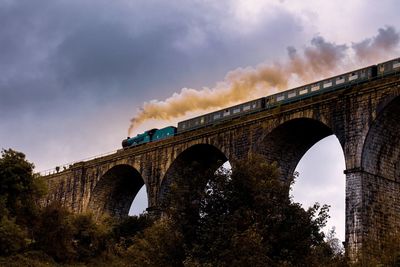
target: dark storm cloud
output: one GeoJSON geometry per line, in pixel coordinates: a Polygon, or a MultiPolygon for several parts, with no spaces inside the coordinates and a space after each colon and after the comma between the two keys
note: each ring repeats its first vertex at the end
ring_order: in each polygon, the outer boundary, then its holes
{"type": "Polygon", "coordinates": [[[107,82],[128,82],[132,79],[139,79],[141,74],[150,73],[155,70],[165,67],[166,61],[171,60],[176,53],[170,46],[171,40],[175,33],[167,30],[161,30],[153,35],[136,38],[130,35],[125,27],[120,25],[101,25],[98,27],[86,27],[75,32],[65,39],[52,56],[51,62],[54,66],[59,79],[71,86],[76,86],[95,83],[97,85],[107,82]],[[169,59],[164,55],[168,55],[169,59]]]}
{"type": "MultiPolygon", "coordinates": [[[[157,95],[166,96],[176,87],[167,84],[173,81],[180,81],[178,86],[184,86],[190,79],[185,77],[192,76],[209,64],[216,68],[220,67],[221,74],[247,60],[246,64],[253,64],[260,61],[259,56],[260,52],[271,53],[271,47],[278,46],[285,39],[285,35],[277,34],[282,31],[293,33],[300,30],[296,20],[288,13],[281,11],[254,26],[251,31],[241,34],[239,25],[229,17],[229,1],[222,1],[213,5],[200,1],[189,3],[182,1],[157,2],[141,1],[128,2],[122,1],[45,1],[36,2],[22,1],[2,2],[0,10],[0,42],[1,46],[0,61],[0,80],[2,109],[11,112],[12,107],[36,111],[42,99],[49,98],[59,106],[70,101],[75,101],[75,106],[81,102],[81,97],[91,98],[100,102],[109,101],[112,95],[112,102],[125,97],[133,97],[140,101],[147,98],[145,91],[153,97],[157,95]],[[274,37],[274,45],[269,41],[274,37]],[[160,92],[169,88],[169,92],[160,92]]],[[[206,81],[205,73],[196,75],[198,83],[206,81]]],[[[216,73],[210,69],[209,74],[216,73]]]]}

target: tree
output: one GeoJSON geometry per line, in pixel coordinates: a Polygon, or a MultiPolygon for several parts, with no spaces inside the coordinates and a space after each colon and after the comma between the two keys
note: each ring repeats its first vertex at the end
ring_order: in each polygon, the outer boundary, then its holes
{"type": "Polygon", "coordinates": [[[41,212],[36,225],[34,233],[36,242],[35,245],[36,249],[42,250],[59,262],[86,261],[101,254],[106,248],[110,239],[111,233],[111,227],[105,223],[95,221],[92,214],[74,214],[69,211],[59,203],[55,202],[44,208],[41,212]]]}
{"type": "Polygon", "coordinates": [[[0,160],[0,251],[0,255],[7,255],[15,253],[24,248],[31,242],[32,238],[29,234],[32,231],[28,231],[32,226],[35,221],[39,208],[37,204],[40,198],[45,192],[45,187],[40,178],[35,176],[33,172],[34,165],[26,160],[23,153],[10,149],[6,150],[2,150],[0,160]]]}
{"type": "Polygon", "coordinates": [[[139,216],[131,216],[120,218],[119,219],[112,229],[114,241],[124,249],[125,249],[132,245],[134,237],[138,234],[142,233],[146,228],[150,227],[153,223],[153,219],[147,214],[144,213],[139,216]]]}
{"type": "Polygon", "coordinates": [[[145,230],[143,234],[141,234],[134,239],[133,245],[129,247],[127,255],[130,260],[130,266],[135,266],[148,267],[159,266],[172,267],[183,266],[183,262],[185,257],[182,238],[183,237],[179,230],[175,228],[175,226],[173,222],[167,218],[163,218],[145,230]]]}
{"type": "Polygon", "coordinates": [[[9,149],[7,150],[2,150],[0,161],[0,200],[2,208],[2,214],[8,213],[8,216],[16,217],[16,223],[25,225],[30,224],[35,213],[38,209],[38,202],[40,197],[44,195],[46,191],[45,186],[41,179],[33,173],[34,165],[26,160],[25,155],[22,153],[9,149]]]}
{"type": "Polygon", "coordinates": [[[44,208],[41,212],[34,230],[35,241],[35,246],[36,248],[45,252],[57,261],[72,261],[77,257],[73,242],[74,232],[74,227],[71,219],[70,212],[59,203],[53,203],[44,208]]]}
{"type": "Polygon", "coordinates": [[[328,206],[321,206],[317,204],[305,211],[299,204],[293,203],[289,196],[289,190],[294,179],[284,181],[280,179],[280,174],[276,165],[267,163],[261,155],[252,155],[248,159],[234,162],[234,171],[221,169],[216,172],[205,172],[200,176],[192,171],[197,166],[191,166],[176,177],[169,195],[169,207],[165,213],[170,218],[177,229],[182,233],[187,265],[200,266],[243,266],[246,262],[256,266],[282,266],[307,265],[311,262],[318,262],[316,249],[325,246],[324,235],[320,229],[325,225],[328,216],[328,206]]]}
{"type": "Polygon", "coordinates": [[[110,238],[111,227],[105,223],[101,222],[96,222],[92,214],[79,214],[77,215],[70,215],[71,219],[73,228],[73,245],[75,252],[76,250],[77,259],[81,261],[85,261],[93,257],[97,256],[106,249],[110,238]]]}
{"type": "Polygon", "coordinates": [[[0,255],[4,256],[5,255],[9,255],[19,251],[27,245],[27,233],[25,230],[15,223],[15,219],[9,219],[8,216],[3,216],[0,220],[0,255]]]}

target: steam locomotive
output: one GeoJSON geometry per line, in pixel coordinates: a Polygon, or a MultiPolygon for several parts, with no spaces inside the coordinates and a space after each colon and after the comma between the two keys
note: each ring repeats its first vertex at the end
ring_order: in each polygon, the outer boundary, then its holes
{"type": "Polygon", "coordinates": [[[329,78],[268,96],[257,99],[227,108],[182,121],[178,123],[178,127],[170,126],[160,129],[152,129],[133,137],[122,140],[122,147],[127,148],[151,142],[162,140],[176,135],[185,132],[208,126],[248,114],[270,109],[279,106],[297,101],[327,92],[339,90],[355,84],[359,84],[374,79],[397,73],[400,73],[400,58],[396,58],[388,61],[329,78]]]}

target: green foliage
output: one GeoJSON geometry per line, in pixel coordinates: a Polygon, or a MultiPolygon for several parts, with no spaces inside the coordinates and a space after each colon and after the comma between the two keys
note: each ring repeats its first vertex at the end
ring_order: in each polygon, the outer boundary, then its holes
{"type": "Polygon", "coordinates": [[[51,256],[57,261],[70,261],[76,257],[73,244],[74,228],[71,220],[69,211],[56,202],[44,208],[38,219],[34,232],[37,250],[38,248],[51,256]]]}
{"type": "Polygon", "coordinates": [[[32,237],[28,235],[28,228],[32,227],[39,209],[38,204],[39,199],[46,192],[46,187],[41,179],[33,174],[34,165],[26,160],[23,153],[9,149],[1,151],[0,166],[0,244],[0,255],[8,255],[16,252],[26,247],[32,237]]]}
{"type": "Polygon", "coordinates": [[[25,248],[27,244],[27,234],[25,230],[15,223],[15,219],[10,219],[6,216],[3,216],[0,220],[0,255],[9,255],[19,251],[23,248],[25,248]]]}
{"type": "Polygon", "coordinates": [[[110,238],[110,230],[107,225],[95,222],[92,214],[81,214],[75,215],[71,213],[66,209],[57,203],[53,203],[45,208],[41,213],[35,230],[36,248],[45,252],[59,262],[85,261],[100,254],[106,247],[110,238]]]}
{"type": "Polygon", "coordinates": [[[19,209],[25,204],[27,199],[26,196],[30,197],[32,192],[31,188],[33,187],[33,164],[26,161],[23,153],[18,152],[11,150],[3,150],[1,154],[3,155],[0,159],[0,195],[4,197],[6,202],[5,204],[11,215],[16,215],[19,209]]]}
{"type": "Polygon", "coordinates": [[[129,247],[127,255],[131,260],[131,266],[141,266],[145,267],[162,266],[168,267],[169,266],[183,266],[184,252],[182,238],[182,234],[176,229],[174,224],[168,219],[161,219],[144,231],[144,233],[136,237],[132,246],[129,247]]]}
{"type": "Polygon", "coordinates": [[[125,249],[133,244],[133,238],[138,234],[143,232],[144,230],[152,225],[153,221],[147,214],[143,214],[139,216],[131,216],[120,219],[114,226],[112,232],[113,230],[113,235],[114,241],[125,249]]]}
{"type": "Polygon", "coordinates": [[[44,253],[39,251],[27,251],[15,255],[4,258],[0,258],[0,266],[9,267],[19,267],[23,266],[36,267],[42,267],[57,266],[53,259],[44,253]]]}
{"type": "Polygon", "coordinates": [[[106,247],[108,243],[110,235],[110,231],[109,227],[105,224],[95,222],[92,214],[80,214],[78,215],[72,216],[72,224],[74,232],[73,235],[73,247],[77,256],[78,260],[83,261],[96,256],[100,254],[106,247]]]}

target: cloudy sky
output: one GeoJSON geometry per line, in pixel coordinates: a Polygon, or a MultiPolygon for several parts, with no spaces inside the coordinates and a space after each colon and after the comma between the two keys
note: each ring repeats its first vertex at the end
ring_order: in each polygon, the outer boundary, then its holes
{"type": "MultiPolygon", "coordinates": [[[[103,1],[73,0],[0,0],[0,147],[23,151],[39,171],[118,149],[129,128],[135,134],[150,127],[159,127],[175,123],[181,119],[215,108],[273,92],[326,76],[399,56],[400,5],[397,0],[298,1],[282,0],[278,1],[244,0],[218,1],[202,0],[184,1],[130,0],[103,1]],[[182,105],[187,98],[197,104],[191,109],[182,105]],[[221,98],[229,100],[221,104],[221,98]],[[309,71],[301,71],[305,66],[309,71]]],[[[336,225],[339,238],[344,239],[344,163],[343,154],[336,138],[330,137],[314,146],[300,163],[298,169],[301,173],[293,193],[296,200],[308,205],[315,201],[331,204],[332,225],[336,225]]]]}

